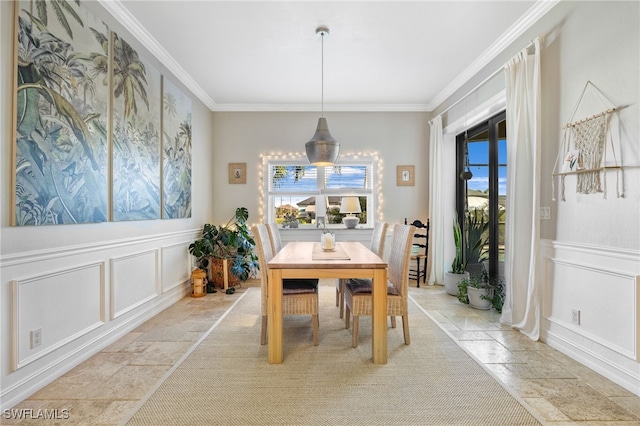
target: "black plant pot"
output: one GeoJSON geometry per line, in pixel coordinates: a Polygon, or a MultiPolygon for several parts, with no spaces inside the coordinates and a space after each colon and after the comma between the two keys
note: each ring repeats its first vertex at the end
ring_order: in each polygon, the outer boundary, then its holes
{"type": "Polygon", "coordinates": [[[481,276],[483,271],[484,271],[484,267],[483,263],[468,263],[466,267],[466,271],[470,273],[470,275],[475,276],[481,276]]]}

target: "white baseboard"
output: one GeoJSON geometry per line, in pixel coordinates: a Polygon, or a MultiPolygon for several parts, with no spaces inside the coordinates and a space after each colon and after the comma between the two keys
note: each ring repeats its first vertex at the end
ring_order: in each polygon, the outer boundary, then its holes
{"type": "Polygon", "coordinates": [[[547,331],[542,331],[541,336],[542,340],[550,346],[593,370],[619,385],[638,396],[640,396],[640,369],[632,370],[621,368],[620,364],[613,363],[610,358],[591,351],[583,346],[577,345],[570,340],[563,337],[547,331]]]}

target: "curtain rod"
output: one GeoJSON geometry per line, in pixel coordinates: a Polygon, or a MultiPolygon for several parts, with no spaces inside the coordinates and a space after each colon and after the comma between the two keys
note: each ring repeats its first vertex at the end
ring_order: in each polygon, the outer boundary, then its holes
{"type": "MultiPolygon", "coordinates": [[[[473,88],[463,96],[446,108],[440,113],[438,115],[444,114],[461,102],[463,100],[476,91],[494,77],[500,72],[504,69],[504,65],[493,72],[473,88]]],[[[527,44],[523,50],[528,48],[534,45],[535,41],[539,39],[542,43],[545,37],[539,36],[536,39],[532,40],[527,44]]],[[[432,120],[429,121],[430,125],[432,120]]]]}

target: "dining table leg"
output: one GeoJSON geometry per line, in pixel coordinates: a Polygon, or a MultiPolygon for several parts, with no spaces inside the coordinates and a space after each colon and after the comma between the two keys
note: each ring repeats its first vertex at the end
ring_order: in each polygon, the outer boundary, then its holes
{"type": "Polygon", "coordinates": [[[268,355],[268,362],[271,364],[281,364],[283,361],[283,322],[282,296],[283,292],[282,279],[282,269],[270,269],[269,273],[267,297],[268,301],[267,335],[268,355]]]}
{"type": "Polygon", "coordinates": [[[374,273],[372,289],[372,359],[374,364],[387,364],[387,317],[387,269],[375,269],[374,273]]]}

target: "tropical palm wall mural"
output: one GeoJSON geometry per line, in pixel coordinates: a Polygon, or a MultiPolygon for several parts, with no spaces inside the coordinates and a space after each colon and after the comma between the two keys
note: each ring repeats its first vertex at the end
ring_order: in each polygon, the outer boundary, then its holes
{"type": "Polygon", "coordinates": [[[164,196],[163,217],[170,219],[191,217],[191,100],[185,95],[173,84],[166,77],[163,81],[163,111],[163,192],[164,196]]]}
{"type": "Polygon", "coordinates": [[[19,3],[17,50],[16,124],[15,189],[15,224],[23,225],[102,222],[107,220],[108,169],[107,118],[109,96],[107,46],[108,29],[106,25],[76,6],[65,2],[24,1],[19,3]]]}
{"type": "Polygon", "coordinates": [[[112,208],[114,221],[160,219],[160,142],[161,74],[138,54],[124,39],[112,32],[113,42],[113,166],[112,208]]]}
{"type": "Polygon", "coordinates": [[[81,6],[79,1],[17,1],[17,54],[15,176],[14,224],[18,226],[136,220],[191,217],[191,100],[166,78],[121,37],[109,31],[106,25],[81,6]],[[111,101],[113,116],[108,116],[111,101]]]}

